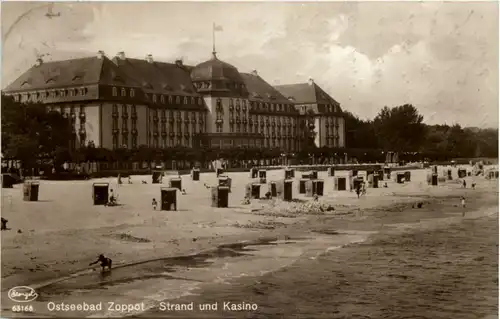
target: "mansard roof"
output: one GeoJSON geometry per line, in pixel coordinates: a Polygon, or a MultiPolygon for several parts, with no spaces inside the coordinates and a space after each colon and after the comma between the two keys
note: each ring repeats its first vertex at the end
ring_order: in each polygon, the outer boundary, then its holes
{"type": "Polygon", "coordinates": [[[340,104],[333,98],[328,94],[319,86],[315,83],[311,81],[310,83],[303,83],[282,85],[274,86],[278,91],[286,97],[291,100],[296,104],[331,104],[339,106],[340,104]]]}
{"type": "Polygon", "coordinates": [[[255,101],[259,101],[271,103],[284,103],[291,104],[291,102],[271,85],[264,80],[259,75],[251,73],[240,73],[242,77],[249,92],[249,99],[255,101]]]}
{"type": "Polygon", "coordinates": [[[116,57],[111,61],[122,71],[130,77],[133,77],[139,87],[147,93],[186,95],[191,95],[198,96],[191,80],[190,73],[193,67],[185,65],[179,62],[175,63],[170,63],[144,60],[132,58],[121,59],[116,57]]]}
{"type": "Polygon", "coordinates": [[[13,82],[5,88],[5,92],[23,91],[60,88],[76,86],[82,86],[94,84],[122,85],[131,86],[136,86],[134,79],[130,78],[108,59],[105,57],[101,58],[95,57],[90,57],[67,60],[43,62],[39,65],[33,66],[13,82]]]}

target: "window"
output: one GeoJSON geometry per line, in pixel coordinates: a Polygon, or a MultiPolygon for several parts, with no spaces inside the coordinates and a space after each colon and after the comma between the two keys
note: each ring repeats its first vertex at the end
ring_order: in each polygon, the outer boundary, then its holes
{"type": "Polygon", "coordinates": [[[176,104],[180,104],[180,96],[176,96],[176,104]]]}
{"type": "Polygon", "coordinates": [[[134,135],[132,137],[132,148],[137,148],[137,137],[138,136],[134,135]]]}
{"type": "Polygon", "coordinates": [[[161,95],[160,98],[161,103],[164,104],[165,102],[165,100],[164,95],[161,95]]]}
{"type": "Polygon", "coordinates": [[[184,97],[184,104],[186,104],[187,106],[188,102],[188,98],[186,97],[184,97]]]}
{"type": "Polygon", "coordinates": [[[198,105],[201,105],[199,106],[203,105],[202,99],[200,98],[198,98],[198,105]]]}
{"type": "Polygon", "coordinates": [[[135,92],[134,89],[130,89],[130,97],[134,97],[135,96],[135,92]]]}
{"type": "Polygon", "coordinates": [[[127,89],[123,88],[121,90],[121,96],[124,97],[126,96],[126,90],[127,89]]]}
{"type": "Polygon", "coordinates": [[[173,102],[173,96],[169,95],[168,98],[169,105],[170,104],[174,103],[173,102]]]}
{"type": "Polygon", "coordinates": [[[194,97],[191,97],[191,104],[194,105],[196,104],[195,99],[194,97]]]}
{"type": "Polygon", "coordinates": [[[157,102],[157,98],[156,95],[153,95],[152,99],[154,104],[155,103],[157,102]]]}
{"type": "Polygon", "coordinates": [[[112,89],[112,96],[118,96],[117,89],[118,88],[114,87],[112,89]]]}

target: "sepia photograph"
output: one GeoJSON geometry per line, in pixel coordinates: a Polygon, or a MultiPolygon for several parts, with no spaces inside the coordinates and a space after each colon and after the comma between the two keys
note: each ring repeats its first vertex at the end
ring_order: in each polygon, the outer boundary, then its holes
{"type": "Polygon", "coordinates": [[[499,170],[498,163],[499,84],[499,4],[495,1],[241,1],[176,2],[172,1],[1,1],[1,11],[1,318],[249,318],[498,319],[499,170]]]}

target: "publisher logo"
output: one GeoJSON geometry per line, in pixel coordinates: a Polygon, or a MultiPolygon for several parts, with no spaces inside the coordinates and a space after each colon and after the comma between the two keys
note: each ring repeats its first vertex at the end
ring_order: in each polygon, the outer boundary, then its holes
{"type": "Polygon", "coordinates": [[[19,302],[29,302],[35,300],[38,296],[38,295],[33,288],[26,286],[20,286],[12,288],[8,291],[8,296],[12,301],[19,302]]]}

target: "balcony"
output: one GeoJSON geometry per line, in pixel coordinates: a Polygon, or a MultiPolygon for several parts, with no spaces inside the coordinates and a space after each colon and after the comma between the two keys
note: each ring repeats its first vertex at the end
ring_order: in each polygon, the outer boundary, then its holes
{"type": "Polygon", "coordinates": [[[161,135],[162,137],[166,137],[167,136],[167,132],[163,131],[162,130],[161,135]]]}
{"type": "Polygon", "coordinates": [[[214,122],[219,123],[223,123],[223,120],[222,119],[218,119],[214,122]]]}
{"type": "Polygon", "coordinates": [[[158,123],[159,119],[157,116],[154,116],[153,118],[153,122],[158,123]]]}
{"type": "Polygon", "coordinates": [[[86,116],[84,112],[80,112],[79,114],[79,118],[81,119],[85,119],[86,116]]]}
{"type": "Polygon", "coordinates": [[[168,120],[171,124],[172,123],[174,122],[174,118],[173,117],[169,117],[168,120]]]}
{"type": "Polygon", "coordinates": [[[122,131],[123,134],[128,134],[128,129],[127,128],[123,128],[122,131]]]}
{"type": "Polygon", "coordinates": [[[112,134],[118,134],[119,132],[119,130],[117,129],[113,129],[112,132],[112,134]]]}
{"type": "Polygon", "coordinates": [[[131,134],[135,136],[139,134],[138,133],[137,129],[132,129],[131,133],[133,133],[131,134]]]}
{"type": "Polygon", "coordinates": [[[232,118],[230,118],[229,123],[232,124],[234,123],[234,119],[232,118]]]}
{"type": "Polygon", "coordinates": [[[196,119],[194,118],[192,118],[191,121],[191,123],[196,123],[196,119]]]}
{"type": "Polygon", "coordinates": [[[123,113],[122,114],[122,118],[124,119],[128,119],[128,114],[129,113],[125,112],[123,113]]]}
{"type": "Polygon", "coordinates": [[[230,111],[233,111],[234,110],[234,106],[232,105],[230,105],[229,108],[230,111]]]}

